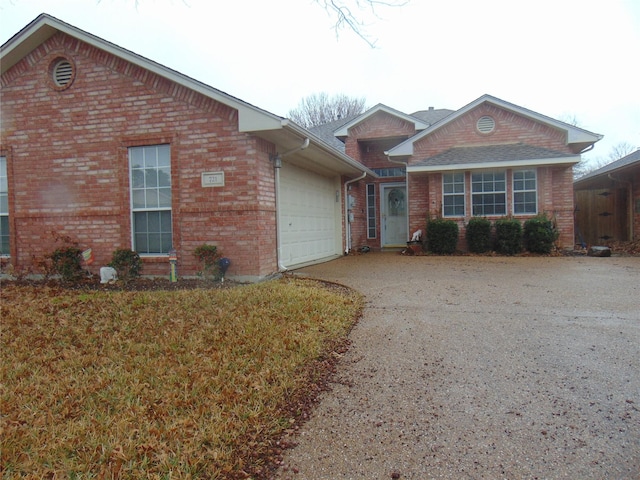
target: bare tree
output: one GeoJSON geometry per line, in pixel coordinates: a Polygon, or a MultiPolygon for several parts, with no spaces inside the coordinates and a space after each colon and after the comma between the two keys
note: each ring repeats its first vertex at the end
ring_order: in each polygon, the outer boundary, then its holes
{"type": "Polygon", "coordinates": [[[319,5],[325,9],[329,14],[335,17],[335,23],[334,27],[337,35],[341,29],[346,28],[352,31],[369,45],[370,47],[375,48],[375,40],[365,33],[367,26],[363,19],[366,13],[372,14],[377,17],[377,13],[376,9],[380,7],[399,7],[407,5],[410,0],[313,0],[319,5]]]}
{"type": "Polygon", "coordinates": [[[636,149],[635,147],[626,142],[620,142],[612,148],[609,154],[609,160],[612,162],[620,159],[635,151],[636,149]]]}
{"type": "Polygon", "coordinates": [[[611,148],[608,157],[597,157],[591,160],[583,160],[574,166],[573,171],[574,179],[577,179],[624,157],[634,151],[635,147],[625,142],[620,142],[611,148]]]}
{"type": "Polygon", "coordinates": [[[331,97],[325,92],[310,95],[302,99],[296,108],[289,111],[288,117],[303,127],[308,128],[328,123],[338,119],[360,114],[364,112],[366,108],[366,101],[364,97],[358,98],[354,97],[350,97],[344,94],[338,94],[331,97]]]}

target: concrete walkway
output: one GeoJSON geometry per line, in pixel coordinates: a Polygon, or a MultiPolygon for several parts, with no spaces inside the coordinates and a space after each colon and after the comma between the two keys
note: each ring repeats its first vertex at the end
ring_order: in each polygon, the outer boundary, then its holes
{"type": "Polygon", "coordinates": [[[345,284],[367,295],[365,315],[351,333],[352,347],[340,362],[332,390],[324,394],[316,410],[294,439],[298,445],[287,452],[277,478],[292,479],[436,479],[524,478],[619,479],[640,479],[640,258],[536,257],[407,257],[392,253],[368,253],[302,269],[295,273],[345,284]]]}

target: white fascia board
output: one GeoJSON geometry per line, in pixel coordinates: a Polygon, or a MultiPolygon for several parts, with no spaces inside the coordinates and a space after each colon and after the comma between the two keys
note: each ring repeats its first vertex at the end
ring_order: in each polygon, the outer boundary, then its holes
{"type": "Polygon", "coordinates": [[[269,113],[265,111],[261,111],[249,106],[240,105],[235,107],[238,111],[238,127],[240,132],[252,132],[279,129],[283,127],[284,119],[275,115],[269,113]]]}
{"type": "Polygon", "coordinates": [[[580,162],[581,157],[579,155],[566,157],[539,159],[517,160],[506,162],[493,162],[473,163],[446,165],[414,166],[406,166],[407,173],[430,172],[489,169],[508,168],[534,167],[552,165],[575,164],[580,162]]]}
{"type": "Polygon", "coordinates": [[[377,174],[361,163],[349,156],[339,151],[312,133],[288,119],[284,119],[282,122],[282,128],[293,133],[297,136],[303,138],[307,138],[318,148],[337,159],[353,168],[374,178],[380,178],[377,174]]]}

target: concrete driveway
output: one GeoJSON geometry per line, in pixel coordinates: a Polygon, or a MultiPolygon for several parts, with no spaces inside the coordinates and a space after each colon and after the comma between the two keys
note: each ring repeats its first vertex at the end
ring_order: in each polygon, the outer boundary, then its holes
{"type": "Polygon", "coordinates": [[[640,258],[536,257],[407,257],[390,252],[348,257],[300,270],[295,273],[345,284],[367,295],[365,315],[351,333],[352,347],[341,360],[331,391],[325,393],[311,418],[293,439],[297,446],[286,452],[278,479],[336,479],[435,478],[456,479],[503,478],[640,479],[640,258]]]}

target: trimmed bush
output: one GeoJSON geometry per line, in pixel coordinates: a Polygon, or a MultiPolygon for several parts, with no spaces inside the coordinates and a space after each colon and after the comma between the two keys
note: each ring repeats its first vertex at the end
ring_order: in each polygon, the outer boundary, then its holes
{"type": "Polygon", "coordinates": [[[438,218],[439,219],[428,220],[427,225],[427,249],[433,253],[440,254],[453,254],[456,250],[459,230],[458,225],[455,221],[438,218]]]}
{"type": "Polygon", "coordinates": [[[499,254],[514,255],[522,251],[522,226],[519,220],[510,218],[504,218],[496,221],[495,224],[496,242],[495,249],[499,254]]]}
{"type": "Polygon", "coordinates": [[[558,237],[559,233],[549,218],[547,218],[545,214],[541,214],[529,219],[524,222],[524,229],[523,238],[525,247],[529,252],[547,254],[551,252],[558,237]]]}
{"type": "Polygon", "coordinates": [[[127,282],[139,276],[143,266],[141,259],[138,253],[129,249],[118,249],[113,252],[112,256],[112,260],[109,264],[109,266],[115,269],[119,279],[126,283],[127,282]]]}
{"type": "Polygon", "coordinates": [[[52,272],[61,276],[63,281],[72,283],[78,282],[85,274],[82,268],[82,263],[81,250],[75,246],[66,246],[55,249],[48,257],[51,263],[52,272]]]}
{"type": "Polygon", "coordinates": [[[483,253],[491,250],[491,222],[487,219],[483,217],[472,217],[466,225],[466,237],[469,251],[473,253],[483,253]]]}
{"type": "Polygon", "coordinates": [[[217,246],[204,244],[197,247],[194,252],[194,255],[201,265],[202,269],[198,274],[202,276],[205,280],[208,278],[215,280],[220,279],[222,275],[219,264],[221,256],[217,251],[217,246]]]}

